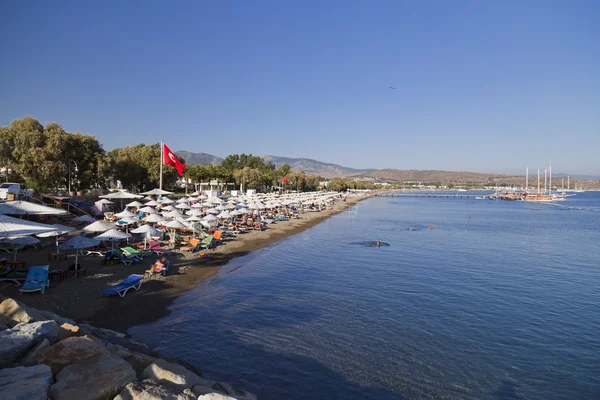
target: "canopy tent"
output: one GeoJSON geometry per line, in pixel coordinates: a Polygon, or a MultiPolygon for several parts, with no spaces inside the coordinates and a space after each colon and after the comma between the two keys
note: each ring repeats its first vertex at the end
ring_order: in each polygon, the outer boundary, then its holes
{"type": "Polygon", "coordinates": [[[0,214],[0,237],[23,236],[42,233],[57,230],[52,225],[44,224],[20,219],[0,214]]]}
{"type": "Polygon", "coordinates": [[[114,225],[108,222],[102,221],[96,221],[86,226],[82,229],[83,231],[92,233],[103,232],[113,229],[114,229],[114,225]]]}
{"type": "Polygon", "coordinates": [[[79,249],[89,248],[90,247],[96,246],[101,242],[98,240],[89,238],[82,236],[74,236],[59,246],[59,248],[66,250],[72,249],[76,249],[75,258],[75,268],[77,268],[78,262],[79,249]]]}
{"type": "MultiPolygon", "coordinates": [[[[17,245],[30,245],[35,244],[40,242],[39,240],[31,236],[12,236],[10,237],[6,237],[0,238],[0,243],[6,244],[17,245]]],[[[17,253],[19,248],[15,246],[14,251],[14,257],[13,261],[16,261],[17,253]]]]}
{"type": "Polygon", "coordinates": [[[145,195],[156,196],[160,196],[164,195],[175,194],[172,192],[168,192],[170,191],[162,190],[157,188],[146,192],[142,192],[141,194],[145,195]]]}
{"type": "Polygon", "coordinates": [[[61,215],[69,213],[65,210],[35,203],[20,200],[0,203],[0,214],[21,215],[61,215]]]}

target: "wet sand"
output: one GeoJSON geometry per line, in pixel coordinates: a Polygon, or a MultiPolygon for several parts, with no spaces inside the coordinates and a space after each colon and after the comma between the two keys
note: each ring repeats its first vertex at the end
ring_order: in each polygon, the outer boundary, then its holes
{"type": "MultiPolygon", "coordinates": [[[[78,262],[88,273],[78,278],[71,276],[61,281],[55,276],[44,293],[26,293],[20,296],[19,287],[5,282],[0,282],[0,295],[12,297],[32,307],[49,310],[62,316],[101,327],[126,332],[130,327],[154,321],[169,314],[169,307],[178,296],[214,274],[231,259],[242,256],[305,230],[368,197],[361,197],[334,204],[333,209],[302,214],[299,218],[270,224],[265,231],[256,231],[240,234],[235,238],[228,238],[214,251],[208,251],[209,260],[201,260],[198,253],[173,253],[170,257],[170,267],[168,276],[145,279],[139,292],[129,291],[125,297],[101,295],[102,290],[121,281],[131,274],[143,274],[156,259],[156,255],[147,257],[140,263],[127,266],[121,263],[110,265],[103,265],[101,258],[89,256],[79,258],[78,262]]],[[[50,271],[58,269],[66,270],[69,264],[74,264],[71,254],[67,260],[57,261],[48,261],[48,253],[55,251],[55,246],[40,250],[31,249],[17,254],[17,259],[26,261],[27,265],[50,265],[50,271]]],[[[0,257],[5,257],[12,261],[13,254],[0,253],[0,257]]]]}

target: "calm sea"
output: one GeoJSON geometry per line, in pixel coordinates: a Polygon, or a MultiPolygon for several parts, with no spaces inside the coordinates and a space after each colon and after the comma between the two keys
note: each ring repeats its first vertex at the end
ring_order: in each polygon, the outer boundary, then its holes
{"type": "Polygon", "coordinates": [[[600,193],[580,193],[558,206],[504,201],[454,199],[374,198],[360,203],[355,212],[344,212],[304,232],[228,264],[216,277],[178,299],[170,316],[153,324],[132,328],[131,333],[167,355],[181,358],[203,369],[206,377],[225,381],[258,394],[261,399],[600,399],[600,193]],[[379,240],[390,246],[369,247],[366,242],[379,240]]]}

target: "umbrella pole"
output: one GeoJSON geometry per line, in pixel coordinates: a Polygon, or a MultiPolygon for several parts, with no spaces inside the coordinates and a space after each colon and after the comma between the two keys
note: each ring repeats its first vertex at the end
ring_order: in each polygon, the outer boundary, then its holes
{"type": "Polygon", "coordinates": [[[61,253],[60,252],[59,249],[58,236],[59,235],[54,236],[56,237],[56,244],[57,254],[61,253]]]}
{"type": "Polygon", "coordinates": [[[15,249],[14,253],[14,257],[13,261],[15,261],[16,263],[18,249],[15,249]]]}

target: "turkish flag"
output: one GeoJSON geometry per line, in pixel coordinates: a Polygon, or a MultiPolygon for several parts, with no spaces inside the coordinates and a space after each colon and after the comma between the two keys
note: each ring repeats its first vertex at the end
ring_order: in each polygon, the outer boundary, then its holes
{"type": "Polygon", "coordinates": [[[167,145],[163,143],[163,163],[166,165],[170,165],[176,168],[180,176],[184,176],[183,175],[185,169],[185,165],[180,162],[174,154],[168,147],[167,145]]]}
{"type": "Polygon", "coordinates": [[[283,177],[282,180],[283,183],[289,183],[289,180],[285,177],[283,177]]]}

